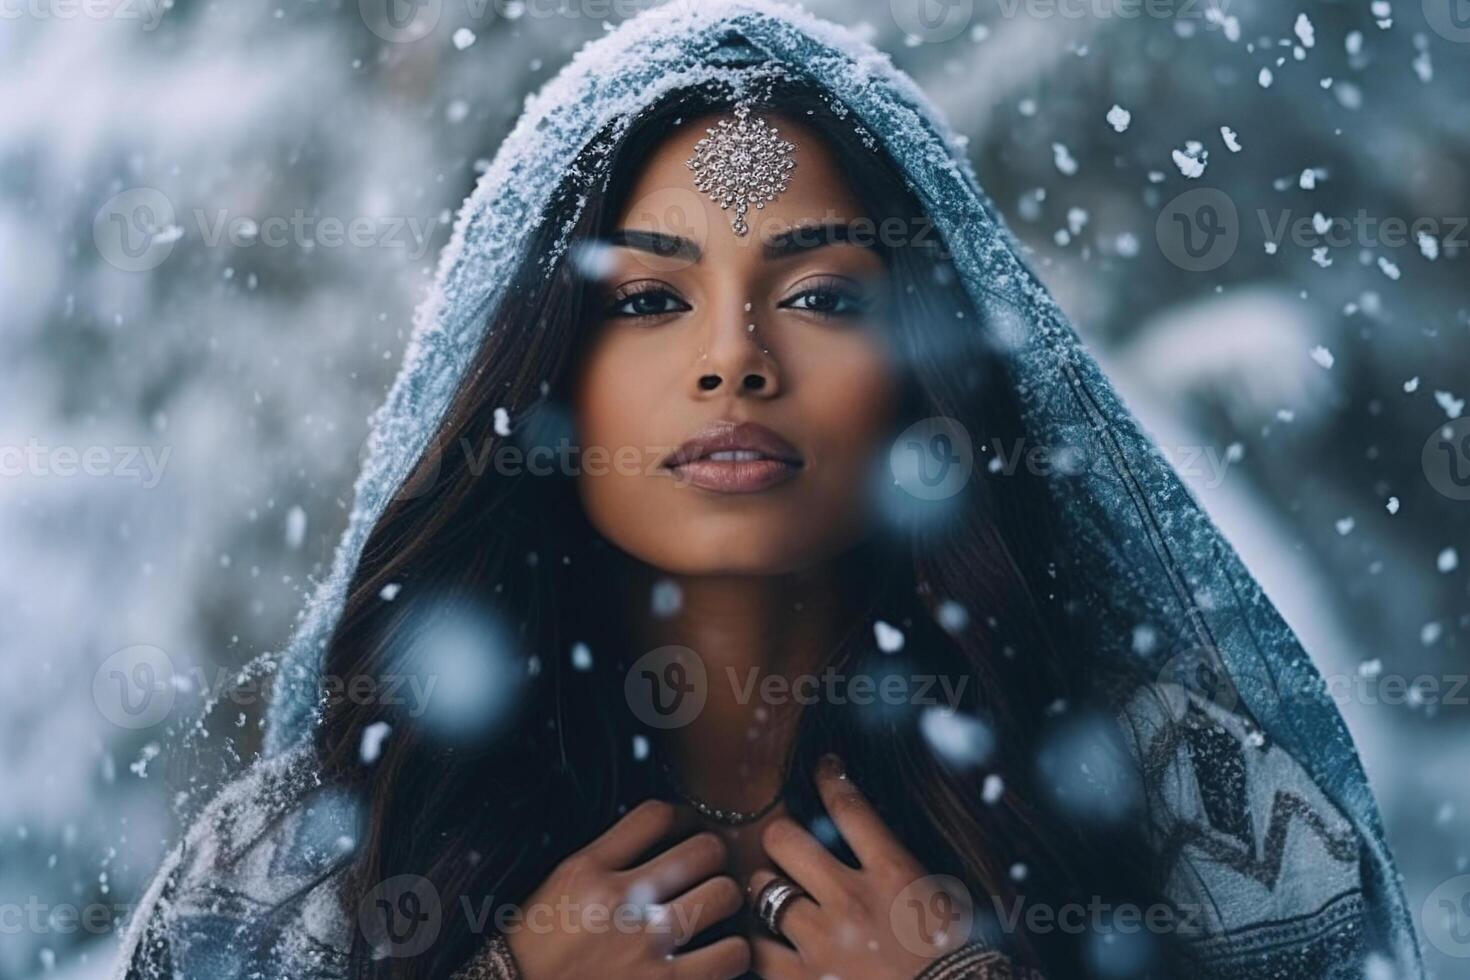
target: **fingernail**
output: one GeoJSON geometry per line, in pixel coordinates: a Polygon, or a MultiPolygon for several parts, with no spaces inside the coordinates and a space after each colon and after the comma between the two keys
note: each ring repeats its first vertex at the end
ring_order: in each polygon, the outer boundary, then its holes
{"type": "Polygon", "coordinates": [[[821,758],[820,763],[821,767],[826,771],[841,778],[845,778],[846,774],[844,765],[841,759],[836,754],[828,753],[821,758]]]}

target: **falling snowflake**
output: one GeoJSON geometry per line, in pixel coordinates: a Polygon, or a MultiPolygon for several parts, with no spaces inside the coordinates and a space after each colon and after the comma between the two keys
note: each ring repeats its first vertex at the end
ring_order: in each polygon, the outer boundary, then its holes
{"type": "Polygon", "coordinates": [[[1299,13],[1294,25],[1294,31],[1303,48],[1309,49],[1315,47],[1315,33],[1313,25],[1305,13],[1299,13]]]}
{"type": "Polygon", "coordinates": [[[905,641],[904,633],[899,629],[881,620],[875,620],[874,625],[874,635],[879,648],[885,653],[896,653],[903,648],[905,641]]]}
{"type": "Polygon", "coordinates": [[[372,765],[380,758],[382,745],[391,732],[391,727],[387,722],[379,721],[368,725],[362,730],[360,743],[359,754],[360,761],[365,765],[372,765]]]}
{"type": "Polygon", "coordinates": [[[682,606],[682,592],[678,584],[670,579],[661,579],[653,585],[651,592],[651,609],[654,615],[660,618],[668,618],[676,614],[682,606]]]}
{"type": "Polygon", "coordinates": [[[288,548],[295,550],[300,548],[303,544],[307,527],[307,515],[300,506],[294,505],[288,511],[286,517],[285,542],[288,548]]]}
{"type": "Polygon", "coordinates": [[[961,633],[966,629],[969,623],[969,614],[963,605],[953,599],[947,599],[940,603],[937,613],[937,619],[942,628],[952,635],[961,633]]]}
{"type": "Polygon", "coordinates": [[[1127,130],[1131,122],[1131,112],[1114,103],[1107,115],[1107,121],[1117,133],[1122,133],[1127,130]]]}
{"type": "Polygon", "coordinates": [[[957,767],[965,767],[983,764],[994,750],[994,735],[988,726],[977,719],[946,708],[931,706],[925,709],[920,718],[920,730],[933,750],[950,764],[957,767]]]}
{"type": "Polygon", "coordinates": [[[1433,80],[1434,74],[1432,59],[1429,51],[1425,49],[1419,52],[1412,62],[1412,66],[1417,76],[1422,83],[1427,84],[1433,80]]]}
{"type": "Polygon", "coordinates": [[[1462,414],[1466,404],[1465,399],[1457,398],[1450,392],[1436,390],[1433,395],[1436,401],[1450,419],[1458,419],[1462,414]]]}
{"type": "Polygon", "coordinates": [[[1074,176],[1078,171],[1078,165],[1067,147],[1061,143],[1054,143],[1052,147],[1054,156],[1054,163],[1059,172],[1066,176],[1074,176]]]}
{"type": "Polygon", "coordinates": [[[1436,566],[1439,572],[1446,574],[1454,571],[1458,566],[1458,557],[1456,549],[1452,547],[1447,547],[1441,551],[1437,557],[1436,566]]]}
{"type": "Polygon", "coordinates": [[[1184,177],[1191,179],[1199,178],[1206,169],[1206,154],[1197,142],[1190,142],[1184,151],[1176,149],[1172,151],[1172,157],[1176,166],[1184,177]]]}

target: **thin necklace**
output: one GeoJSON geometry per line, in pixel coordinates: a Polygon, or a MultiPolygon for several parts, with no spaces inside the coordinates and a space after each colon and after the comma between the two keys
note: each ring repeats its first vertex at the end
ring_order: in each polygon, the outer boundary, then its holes
{"type": "Polygon", "coordinates": [[[758,821],[769,813],[781,802],[784,789],[784,776],[782,786],[771,800],[756,810],[744,811],[715,807],[698,798],[687,790],[666,761],[660,761],[661,768],[670,786],[679,798],[708,819],[725,826],[738,827],[758,821]]]}

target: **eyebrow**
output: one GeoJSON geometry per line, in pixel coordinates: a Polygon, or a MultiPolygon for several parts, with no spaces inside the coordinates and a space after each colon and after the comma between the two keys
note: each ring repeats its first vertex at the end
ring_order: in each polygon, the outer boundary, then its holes
{"type": "Polygon", "coordinates": [[[769,260],[783,258],[820,248],[840,244],[850,244],[866,248],[874,247],[871,234],[864,234],[855,224],[846,222],[831,222],[827,223],[799,225],[772,237],[763,247],[764,257],[769,260]]]}
{"type": "Polygon", "coordinates": [[[702,250],[696,242],[686,238],[654,231],[631,229],[620,229],[612,232],[608,237],[608,243],[613,246],[630,248],[650,253],[665,258],[678,258],[697,263],[702,256],[702,250]]]}

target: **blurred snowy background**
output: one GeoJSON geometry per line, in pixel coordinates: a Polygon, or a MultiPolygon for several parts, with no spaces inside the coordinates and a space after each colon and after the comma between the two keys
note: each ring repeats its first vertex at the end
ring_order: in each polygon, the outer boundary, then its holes
{"type": "MultiPolygon", "coordinates": [[[[173,804],[258,748],[259,694],[220,704],[186,745],[182,739],[203,703],[256,654],[278,647],[342,528],[368,414],[384,395],[453,212],[533,91],[583,42],[636,9],[632,0],[235,0],[3,0],[0,12],[0,668],[0,978],[105,973],[116,930],[174,832],[173,804]],[[173,676],[168,702],[138,715],[124,685],[173,676]]],[[[1341,704],[1364,754],[1417,914],[1438,885],[1470,871],[1470,672],[1470,240],[1470,1],[1452,0],[826,0],[808,8],[863,30],[917,78],[966,135],[982,180],[1130,401],[1175,457],[1326,672],[1341,680],[1341,704]]],[[[1439,978],[1470,974],[1470,948],[1439,920],[1425,949],[1439,978]]]]}

